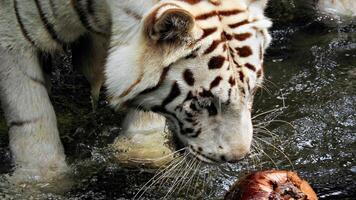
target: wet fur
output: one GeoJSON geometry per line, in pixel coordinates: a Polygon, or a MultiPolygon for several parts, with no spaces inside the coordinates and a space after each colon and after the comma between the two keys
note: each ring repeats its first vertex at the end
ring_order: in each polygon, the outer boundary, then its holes
{"type": "MultiPolygon", "coordinates": [[[[49,99],[42,65],[47,63],[39,61],[38,52],[54,55],[68,45],[86,43],[87,46],[74,46],[74,65],[80,65],[91,84],[94,101],[103,80],[101,73],[106,55],[107,59],[105,71],[109,100],[114,108],[119,109],[131,104],[131,108],[137,108],[158,112],[161,116],[143,117],[129,113],[125,126],[129,130],[147,130],[152,120],[157,122],[155,129],[160,126],[163,133],[165,124],[162,114],[179,130],[176,134],[190,149],[191,153],[204,161],[211,161],[202,155],[210,153],[213,161],[239,160],[249,151],[252,135],[252,128],[250,110],[254,89],[262,83],[263,73],[262,69],[263,49],[267,48],[270,40],[267,30],[271,25],[270,21],[264,17],[263,12],[267,1],[238,0],[225,0],[220,8],[218,1],[206,1],[198,7],[193,6],[200,1],[155,1],[139,0],[73,1],[63,0],[54,1],[36,0],[32,1],[8,0],[0,0],[0,73],[1,102],[9,128],[10,140],[10,147],[16,167],[15,174],[35,180],[47,180],[61,172],[68,170],[62,145],[59,138],[55,113],[49,99]],[[229,77],[222,71],[225,82],[210,92],[232,109],[220,109],[217,116],[208,118],[206,112],[202,118],[202,124],[213,129],[203,130],[201,135],[196,138],[183,136],[184,133],[166,113],[173,112],[173,106],[182,106],[182,94],[186,92],[180,67],[175,63],[194,52],[203,54],[203,50],[211,45],[213,38],[198,42],[193,42],[204,34],[201,28],[209,23],[193,24],[194,20],[184,23],[179,23],[180,19],[185,19],[217,9],[229,10],[233,7],[243,11],[242,20],[248,21],[246,28],[242,28],[240,32],[249,31],[257,38],[245,44],[253,47],[254,55],[240,63],[245,65],[235,77],[238,81],[240,75],[239,88],[231,79],[230,83],[234,89],[232,97],[228,102],[227,83],[229,77]],[[164,32],[167,22],[148,24],[146,20],[153,19],[158,21],[167,19],[173,27],[179,26],[178,32],[164,32]],[[162,31],[163,35],[145,34],[144,27],[148,30],[162,31]],[[94,11],[90,10],[89,2],[94,3],[94,11]],[[173,67],[170,72],[165,73],[169,66],[173,67]],[[87,14],[86,19],[81,16],[83,12],[87,14]],[[180,35],[177,41],[171,37],[180,35]],[[201,50],[195,48],[197,44],[201,45],[201,50]],[[242,90],[246,90],[246,96],[242,96],[242,90]],[[247,65],[247,60],[256,66],[247,65]],[[220,150],[219,143],[223,146],[225,150],[220,150]],[[150,93],[156,89],[156,93],[150,93]]],[[[205,69],[206,65],[197,65],[198,59],[190,59],[190,69],[201,77],[198,85],[193,89],[198,91],[202,85],[214,85],[203,81],[214,79],[218,71],[206,73],[205,69]]],[[[213,97],[207,98],[199,96],[198,102],[204,111],[213,97]]],[[[240,23],[240,18],[226,19],[228,23],[240,23]]],[[[251,54],[246,48],[240,48],[241,55],[251,54]]],[[[214,35],[215,40],[221,35],[214,35]]],[[[222,12],[224,16],[230,12],[222,12]]],[[[204,57],[204,63],[209,58],[204,57]]],[[[174,114],[180,114],[177,110],[174,114]]]]}

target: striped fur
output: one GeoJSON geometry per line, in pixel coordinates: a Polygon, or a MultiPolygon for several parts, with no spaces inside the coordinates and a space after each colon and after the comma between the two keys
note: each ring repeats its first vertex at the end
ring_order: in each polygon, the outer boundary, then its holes
{"type": "Polygon", "coordinates": [[[63,148],[59,138],[55,113],[48,97],[47,86],[44,70],[50,68],[50,62],[43,62],[42,55],[47,55],[55,56],[65,48],[72,45],[73,58],[74,64],[79,66],[91,84],[93,101],[97,101],[101,85],[104,80],[103,69],[111,32],[111,12],[107,1],[77,0],[0,0],[0,97],[2,105],[9,128],[10,140],[10,147],[16,167],[14,177],[21,181],[28,178],[32,180],[46,180],[67,170],[63,148]]]}
{"type": "MultiPolygon", "coordinates": [[[[266,4],[265,0],[223,0],[219,1],[199,0],[165,0],[154,4],[145,11],[140,24],[129,26],[137,17],[134,13],[142,13],[142,6],[129,1],[123,5],[127,21],[122,20],[119,27],[128,27],[125,35],[128,42],[120,46],[113,48],[108,58],[106,73],[106,84],[110,101],[115,108],[126,106],[156,112],[166,117],[169,125],[184,146],[187,146],[190,152],[200,159],[207,162],[236,161],[244,157],[249,151],[252,137],[251,108],[254,91],[262,84],[263,74],[263,54],[270,41],[270,37],[267,30],[272,24],[263,14],[266,4]]],[[[118,35],[114,30],[114,38],[118,35]]]]}
{"type": "Polygon", "coordinates": [[[92,83],[92,93],[97,95],[102,79],[100,75],[106,54],[108,54],[105,71],[106,77],[105,83],[111,104],[117,109],[127,106],[131,110],[140,109],[156,112],[162,116],[141,117],[143,114],[129,114],[129,119],[125,120],[124,131],[147,132],[153,123],[145,119],[156,120],[155,131],[159,125],[163,133],[165,124],[162,115],[166,119],[179,140],[198,158],[206,162],[237,161],[248,153],[252,139],[251,108],[254,91],[263,81],[263,53],[271,41],[267,30],[272,24],[263,14],[267,0],[108,0],[104,1],[84,0],[0,0],[0,81],[1,101],[10,129],[10,147],[17,165],[15,174],[26,173],[35,179],[45,179],[67,169],[62,146],[58,134],[55,115],[47,94],[44,77],[38,52],[54,55],[68,45],[86,43],[73,48],[75,64],[82,66],[84,73],[92,83]],[[107,46],[110,38],[110,50],[107,46]]]}

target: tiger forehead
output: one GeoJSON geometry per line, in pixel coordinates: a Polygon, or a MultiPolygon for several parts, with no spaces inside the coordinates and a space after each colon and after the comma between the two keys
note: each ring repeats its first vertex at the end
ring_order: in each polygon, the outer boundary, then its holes
{"type": "MultiPolygon", "coordinates": [[[[201,2],[203,0],[183,0],[183,1],[188,3],[191,4],[196,4],[201,2]]],[[[221,4],[221,0],[207,0],[210,2],[215,5],[220,5],[221,4]]]]}
{"type": "Polygon", "coordinates": [[[158,9],[154,12],[156,20],[166,11],[170,9],[183,9],[189,12],[195,19],[201,28],[205,28],[210,25],[210,17],[214,22],[214,17],[218,17],[220,19],[217,23],[222,23],[221,19],[231,17],[236,17],[236,15],[240,15],[238,18],[244,19],[248,18],[247,6],[242,2],[238,0],[226,0],[222,1],[218,0],[169,0],[160,2],[158,9]]]}
{"type": "Polygon", "coordinates": [[[195,16],[197,16],[208,12],[217,11],[217,12],[222,11],[226,11],[234,9],[234,10],[238,10],[243,11],[247,9],[247,6],[240,1],[236,0],[185,0],[178,0],[176,2],[184,7],[188,4],[188,8],[191,13],[195,16]],[[182,2],[184,3],[179,3],[182,2]]]}
{"type": "MultiPolygon", "coordinates": [[[[208,76],[200,76],[200,72],[193,68],[182,72],[182,78],[188,86],[197,87],[200,82],[207,90],[219,90],[219,88],[229,86],[230,88],[237,87],[244,87],[245,83],[249,85],[249,88],[253,88],[255,84],[254,78],[261,80],[262,76],[261,62],[262,56],[256,57],[257,53],[262,52],[261,46],[255,47],[252,39],[256,36],[253,31],[248,28],[250,26],[244,26],[255,21],[255,19],[249,17],[250,14],[244,1],[234,0],[215,1],[205,0],[178,0],[174,1],[165,1],[161,6],[162,11],[158,13],[164,13],[165,10],[173,8],[181,8],[189,12],[195,19],[195,23],[198,28],[195,33],[196,40],[192,46],[200,46],[199,50],[191,55],[198,55],[207,60],[203,70],[208,70],[208,76]],[[203,82],[199,81],[203,78],[203,82]]],[[[196,58],[193,56],[187,56],[190,58],[196,58]]]]}
{"type": "Polygon", "coordinates": [[[235,10],[246,11],[247,9],[247,5],[243,2],[245,1],[229,0],[177,0],[161,0],[160,2],[159,0],[161,6],[165,7],[166,6],[172,6],[184,8],[190,11],[191,14],[195,16],[202,14],[206,12],[217,11],[225,11],[234,9],[235,10]]]}

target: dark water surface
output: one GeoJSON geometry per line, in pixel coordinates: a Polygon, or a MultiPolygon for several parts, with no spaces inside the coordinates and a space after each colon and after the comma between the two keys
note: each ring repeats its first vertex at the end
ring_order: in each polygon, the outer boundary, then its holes
{"type": "MultiPolygon", "coordinates": [[[[258,131],[255,135],[256,149],[250,159],[234,165],[214,166],[203,166],[199,171],[198,177],[185,189],[166,197],[170,199],[220,199],[231,184],[241,176],[249,171],[274,168],[295,170],[313,186],[321,199],[353,199],[356,195],[356,164],[355,160],[356,148],[356,29],[337,30],[299,27],[280,27],[273,30],[274,43],[268,53],[265,66],[266,76],[265,88],[257,94],[254,108],[255,115],[271,111],[255,118],[255,123],[270,130],[273,137],[258,131]]],[[[60,195],[59,185],[38,185],[39,192],[24,194],[28,190],[26,184],[16,188],[11,188],[4,178],[0,178],[0,199],[38,199],[131,199],[137,192],[154,174],[148,170],[123,168],[113,161],[106,147],[120,132],[119,123],[123,116],[114,113],[106,107],[106,102],[102,100],[98,114],[91,113],[88,87],[82,77],[68,67],[62,67],[54,72],[52,97],[57,113],[61,135],[69,161],[73,167],[75,183],[71,190],[60,195]]],[[[0,174],[11,173],[11,166],[7,132],[4,120],[1,113],[0,122],[0,174]]],[[[145,199],[157,199],[165,197],[175,179],[150,190],[144,195],[145,199]]],[[[175,187],[181,188],[184,184],[175,187]]],[[[67,57],[66,62],[71,61],[67,57]]]]}

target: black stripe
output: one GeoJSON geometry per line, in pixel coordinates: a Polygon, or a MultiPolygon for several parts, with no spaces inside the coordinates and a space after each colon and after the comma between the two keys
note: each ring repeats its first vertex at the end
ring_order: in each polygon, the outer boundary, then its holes
{"type": "Polygon", "coordinates": [[[196,138],[201,134],[202,130],[202,128],[200,128],[193,134],[188,135],[188,137],[196,138]]]}
{"type": "MultiPolygon", "coordinates": [[[[95,11],[95,1],[91,0],[87,0],[87,10],[89,14],[89,18],[90,16],[94,24],[96,24],[100,30],[105,30],[107,29],[99,24],[100,20],[98,20],[97,15],[95,11]]],[[[97,31],[101,33],[98,34],[106,35],[108,34],[101,31],[97,31]]]]}
{"type": "Polygon", "coordinates": [[[169,118],[173,121],[175,121],[178,125],[179,131],[183,132],[183,126],[184,126],[183,124],[175,114],[176,113],[169,112],[166,108],[159,106],[155,106],[151,108],[151,111],[162,114],[163,115],[169,118]]]}
{"type": "Polygon", "coordinates": [[[226,105],[229,105],[231,102],[232,89],[230,88],[228,91],[228,99],[226,105]]]}
{"type": "Polygon", "coordinates": [[[180,96],[181,92],[179,86],[177,82],[173,82],[175,83],[173,84],[170,92],[167,97],[163,100],[162,105],[162,107],[165,107],[166,106],[173,101],[179,96],[180,96]]]}
{"type": "Polygon", "coordinates": [[[51,8],[52,13],[55,18],[58,17],[56,10],[55,5],[53,1],[54,0],[49,0],[50,10],[51,8]]]}
{"type": "Polygon", "coordinates": [[[153,92],[159,88],[162,84],[166,77],[170,69],[171,65],[168,65],[170,66],[164,68],[159,80],[159,81],[154,87],[148,88],[141,92],[140,95],[147,94],[153,92]]]}
{"type": "Polygon", "coordinates": [[[36,44],[34,40],[30,37],[28,32],[25,28],[23,23],[22,22],[21,17],[20,17],[17,4],[17,0],[14,0],[13,2],[14,6],[14,9],[17,21],[18,21],[21,31],[26,40],[32,45],[36,47],[36,44]]]}
{"type": "Polygon", "coordinates": [[[54,28],[53,24],[50,23],[46,17],[39,1],[40,0],[34,0],[40,16],[41,20],[42,21],[45,28],[51,37],[59,46],[63,46],[64,44],[65,43],[61,40],[59,38],[54,28]]]}
{"type": "Polygon", "coordinates": [[[90,15],[95,15],[95,10],[93,6],[93,1],[91,0],[87,0],[87,10],[90,15]]]}
{"type": "MultiPolygon", "coordinates": [[[[88,31],[101,35],[105,35],[107,34],[98,31],[94,29],[91,25],[89,21],[89,16],[87,15],[91,13],[88,13],[83,9],[81,3],[80,5],[81,0],[71,0],[72,5],[77,13],[82,24],[88,31]]],[[[91,5],[88,5],[93,3],[89,0],[87,0],[87,8],[91,5]]],[[[94,12],[93,8],[91,8],[87,11],[90,12],[92,12],[89,10],[92,10],[94,12]]]]}
{"type": "Polygon", "coordinates": [[[137,20],[140,21],[142,18],[142,16],[137,13],[136,13],[133,11],[126,8],[121,8],[128,16],[132,17],[137,20]]]}
{"type": "Polygon", "coordinates": [[[251,23],[247,20],[245,20],[232,24],[228,25],[229,27],[233,29],[246,24],[251,23]]]}
{"type": "Polygon", "coordinates": [[[40,118],[36,118],[38,119],[29,120],[19,121],[13,121],[9,122],[9,126],[10,128],[15,126],[19,127],[17,126],[22,126],[27,125],[33,123],[37,123],[35,122],[39,121],[40,118]]]}

